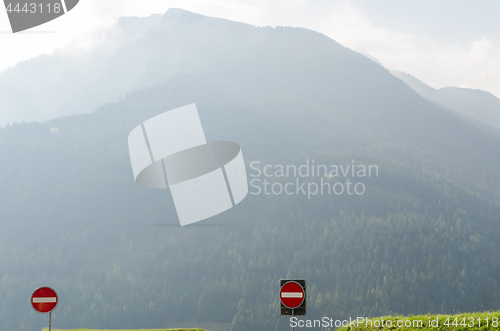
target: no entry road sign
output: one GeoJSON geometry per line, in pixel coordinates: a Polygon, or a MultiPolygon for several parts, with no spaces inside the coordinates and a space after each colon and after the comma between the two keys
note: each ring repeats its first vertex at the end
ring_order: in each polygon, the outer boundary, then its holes
{"type": "Polygon", "coordinates": [[[280,279],[280,289],[279,293],[280,297],[280,314],[285,315],[302,316],[306,315],[306,308],[307,294],[306,281],[303,279],[280,279]]]}
{"type": "Polygon", "coordinates": [[[57,305],[58,300],[57,293],[52,289],[48,287],[40,287],[34,291],[32,295],[31,300],[32,305],[35,310],[41,313],[47,313],[52,311],[57,305]]]}
{"type": "Polygon", "coordinates": [[[291,309],[295,309],[299,307],[303,302],[305,298],[305,293],[304,289],[298,282],[294,281],[287,281],[281,288],[280,293],[280,297],[282,304],[286,307],[291,309]]]}

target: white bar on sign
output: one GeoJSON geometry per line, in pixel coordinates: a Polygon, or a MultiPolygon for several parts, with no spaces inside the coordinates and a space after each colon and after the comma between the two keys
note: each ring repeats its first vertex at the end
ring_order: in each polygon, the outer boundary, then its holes
{"type": "Polygon", "coordinates": [[[284,298],[301,298],[303,297],[303,293],[293,292],[283,292],[282,294],[281,292],[281,297],[284,298]]]}
{"type": "Polygon", "coordinates": [[[34,297],[32,300],[33,303],[52,303],[57,302],[57,298],[55,297],[34,297]]]}

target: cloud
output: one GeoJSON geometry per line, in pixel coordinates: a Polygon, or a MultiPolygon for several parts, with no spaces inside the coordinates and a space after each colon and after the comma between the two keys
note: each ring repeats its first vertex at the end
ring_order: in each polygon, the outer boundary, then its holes
{"type": "Polygon", "coordinates": [[[466,43],[457,44],[453,43],[438,42],[431,37],[423,37],[413,33],[403,33],[373,24],[368,16],[358,8],[351,5],[347,2],[338,2],[322,20],[312,23],[311,28],[324,33],[349,48],[360,51],[364,51],[375,57],[388,68],[406,72],[436,88],[452,86],[486,90],[500,97],[500,44],[485,37],[466,43]]]}

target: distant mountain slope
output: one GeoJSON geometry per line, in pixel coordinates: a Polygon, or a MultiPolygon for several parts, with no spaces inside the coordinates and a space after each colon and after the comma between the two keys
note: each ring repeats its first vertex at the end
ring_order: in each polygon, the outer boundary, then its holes
{"type": "Polygon", "coordinates": [[[399,71],[391,71],[394,75],[402,80],[409,86],[425,98],[473,119],[477,120],[484,124],[500,129],[500,99],[488,92],[480,90],[452,87],[446,87],[437,90],[420,81],[414,77],[406,73],[399,71]]]}
{"type": "Polygon", "coordinates": [[[393,70],[390,72],[396,77],[400,79],[414,90],[427,99],[431,99],[434,98],[434,94],[436,93],[436,89],[435,89],[414,77],[404,72],[393,70]]]}

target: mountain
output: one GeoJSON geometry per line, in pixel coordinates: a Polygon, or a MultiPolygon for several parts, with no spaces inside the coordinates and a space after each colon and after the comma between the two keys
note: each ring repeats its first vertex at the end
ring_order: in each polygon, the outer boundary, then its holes
{"type": "MultiPolygon", "coordinates": [[[[162,16],[159,25],[102,60],[102,81],[111,84],[112,72],[124,80],[130,67],[136,77],[149,77],[150,86],[130,91],[123,98],[100,105],[91,113],[63,117],[40,123],[20,123],[0,128],[0,298],[0,328],[4,330],[42,328],[47,321],[29,307],[29,297],[35,288],[45,284],[57,290],[61,300],[51,319],[56,328],[128,328],[205,327],[223,330],[280,330],[289,326],[287,319],[279,316],[279,279],[304,278],[307,282],[308,318],[372,316],[499,309],[500,241],[500,172],[500,137],[427,100],[381,66],[321,34],[306,29],[285,27],[258,27],[174,9],[162,16]],[[241,146],[249,181],[257,179],[248,196],[240,204],[195,226],[180,227],[169,190],[144,189],[134,183],[126,141],[131,129],[157,114],[195,102],[208,140],[231,140],[241,146]],[[278,176],[279,166],[297,168],[315,164],[339,169],[340,177],[319,175],[299,176],[278,176]],[[344,187],[344,192],[306,195],[307,189],[326,185],[344,187]],[[342,171],[355,165],[377,166],[370,177],[342,171]],[[347,180],[366,188],[362,194],[348,194],[347,180]],[[294,194],[273,193],[291,182],[294,194]],[[259,174],[268,164],[274,176],[259,174]],[[266,194],[263,180],[270,182],[266,194]]],[[[101,82],[97,81],[80,95],[89,95],[101,82]]],[[[42,69],[33,64],[33,73],[42,69]]]]}
{"type": "Polygon", "coordinates": [[[392,73],[425,98],[429,100],[461,114],[465,116],[500,130],[500,99],[488,92],[476,89],[449,87],[439,89],[435,89],[420,81],[414,77],[406,73],[399,71],[391,71],[392,73]]]}

